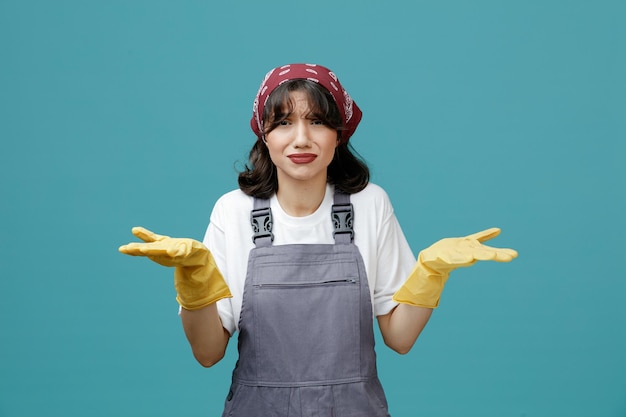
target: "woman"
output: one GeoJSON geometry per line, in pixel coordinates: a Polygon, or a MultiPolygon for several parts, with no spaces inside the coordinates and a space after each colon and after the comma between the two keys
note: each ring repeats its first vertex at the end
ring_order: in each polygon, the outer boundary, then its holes
{"type": "Polygon", "coordinates": [[[518,255],[513,250],[486,247],[481,243],[499,234],[496,228],[462,238],[443,239],[423,251],[415,259],[397,221],[386,193],[370,182],[367,166],[353,153],[348,143],[361,119],[361,111],[331,71],[319,65],[291,64],[271,70],[263,81],[254,102],[251,126],[257,137],[246,169],[239,176],[239,189],[222,196],[215,205],[203,243],[157,235],[143,228],[133,228],[133,233],[147,243],[132,243],[119,248],[125,254],[146,256],[163,265],[176,267],[175,282],[183,326],[196,360],[208,367],[222,359],[231,335],[239,331],[239,355],[223,416],[388,416],[387,403],[377,375],[374,349],[373,318],[377,319],[385,344],[402,355],[410,350],[436,307],[449,273],[457,267],[470,265],[479,260],[509,261],[518,255]]]}

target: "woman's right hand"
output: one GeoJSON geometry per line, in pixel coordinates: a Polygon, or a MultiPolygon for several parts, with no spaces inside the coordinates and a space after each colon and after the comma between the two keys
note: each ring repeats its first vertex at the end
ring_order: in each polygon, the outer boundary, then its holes
{"type": "Polygon", "coordinates": [[[187,238],[173,238],[155,233],[142,227],[133,227],[132,233],[145,242],[132,242],[119,248],[119,252],[133,256],[144,256],[161,265],[169,267],[175,267],[175,287],[177,291],[177,300],[184,309],[195,310],[208,306],[223,298],[233,297],[209,250],[199,241],[187,238]]]}

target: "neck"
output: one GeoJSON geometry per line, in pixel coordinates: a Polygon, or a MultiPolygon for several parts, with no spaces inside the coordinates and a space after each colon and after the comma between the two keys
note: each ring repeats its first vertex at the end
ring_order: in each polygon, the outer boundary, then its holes
{"type": "Polygon", "coordinates": [[[279,181],[279,185],[277,193],[277,198],[283,210],[291,216],[297,217],[301,217],[309,215],[316,211],[319,207],[324,199],[326,188],[326,178],[323,178],[323,181],[316,181],[315,183],[307,182],[306,184],[289,181],[279,181]]]}

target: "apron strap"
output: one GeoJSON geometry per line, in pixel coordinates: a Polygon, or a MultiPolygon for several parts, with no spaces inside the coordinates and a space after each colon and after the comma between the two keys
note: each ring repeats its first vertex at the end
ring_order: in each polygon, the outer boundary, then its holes
{"type": "MultiPolygon", "coordinates": [[[[354,214],[353,206],[350,202],[350,195],[342,192],[336,189],[334,196],[334,203],[332,207],[331,218],[334,227],[333,236],[335,243],[342,244],[348,244],[352,243],[354,238],[353,223],[354,214]]],[[[251,224],[253,232],[252,240],[256,247],[271,247],[274,237],[272,232],[273,222],[269,199],[264,199],[254,198],[254,206],[251,212],[251,224]]]]}
{"type": "Polygon", "coordinates": [[[251,222],[253,233],[252,240],[256,247],[270,247],[274,238],[272,231],[273,222],[269,199],[262,199],[254,198],[254,207],[251,213],[251,222]]]}
{"type": "Polygon", "coordinates": [[[350,202],[350,195],[342,192],[335,187],[334,202],[331,215],[334,229],[333,234],[336,243],[341,244],[348,244],[352,243],[354,237],[353,224],[354,213],[353,206],[350,202]]]}

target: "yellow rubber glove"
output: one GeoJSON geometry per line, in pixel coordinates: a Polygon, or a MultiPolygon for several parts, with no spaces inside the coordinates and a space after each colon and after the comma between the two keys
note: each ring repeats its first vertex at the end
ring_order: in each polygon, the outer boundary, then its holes
{"type": "Polygon", "coordinates": [[[196,310],[212,304],[221,299],[233,297],[223,277],[218,269],[210,252],[201,242],[187,238],[173,238],[156,234],[142,227],[134,227],[131,232],[146,243],[140,243],[134,242],[120,247],[119,252],[133,256],[144,256],[161,265],[169,267],[175,267],[174,282],[177,293],[176,299],[182,307],[188,310],[196,310]]]}
{"type": "Polygon", "coordinates": [[[481,243],[500,235],[500,229],[492,228],[464,237],[442,239],[419,253],[417,261],[413,270],[404,284],[393,296],[393,301],[420,307],[434,308],[438,306],[441,294],[450,272],[457,268],[470,266],[478,261],[489,260],[500,262],[508,262],[517,257],[517,251],[510,249],[492,248],[481,243]]]}

